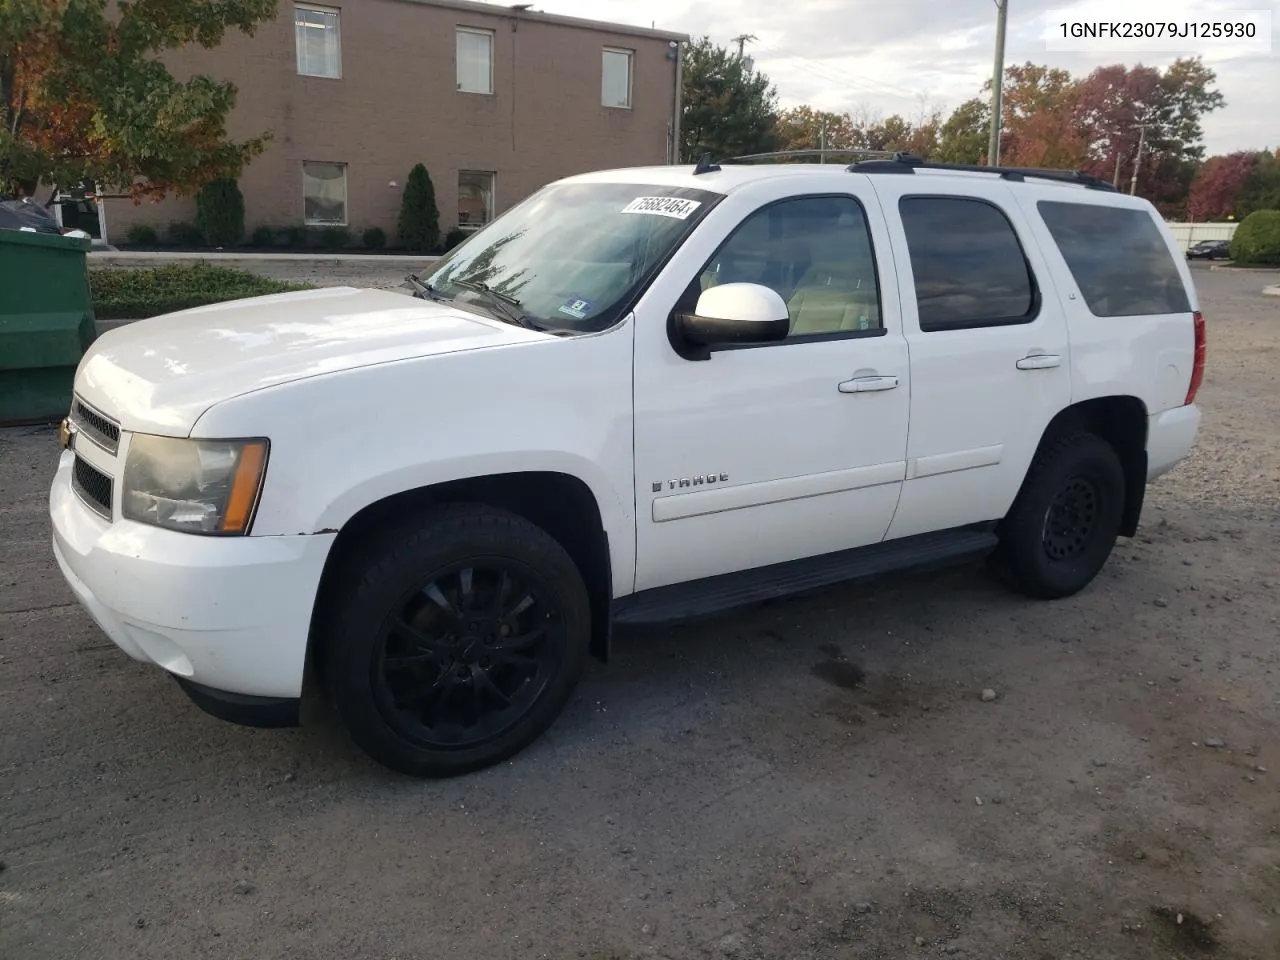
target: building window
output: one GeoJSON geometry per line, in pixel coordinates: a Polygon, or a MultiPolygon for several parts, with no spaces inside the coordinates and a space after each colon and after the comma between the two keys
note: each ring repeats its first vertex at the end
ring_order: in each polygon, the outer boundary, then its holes
{"type": "Polygon", "coordinates": [[[462,92],[488,94],[493,93],[493,33],[489,31],[463,28],[457,28],[457,89],[462,92]]]}
{"type": "Polygon", "coordinates": [[[630,108],[632,91],[632,63],[633,55],[631,51],[607,48],[603,50],[602,71],[602,104],[607,107],[622,108],[630,108]]]}
{"type": "Polygon", "coordinates": [[[341,51],[339,25],[339,11],[333,8],[295,4],[295,34],[297,70],[300,75],[336,79],[341,77],[341,51]]]}
{"type": "Polygon", "coordinates": [[[304,221],[309,225],[347,225],[347,164],[326,162],[303,162],[304,221]]]}
{"type": "Polygon", "coordinates": [[[459,205],[458,222],[459,228],[465,230],[474,230],[487,224],[493,219],[494,201],[494,176],[493,172],[460,171],[458,182],[459,205]]]}
{"type": "Polygon", "coordinates": [[[1035,320],[1039,304],[1036,285],[1016,232],[1005,214],[994,204],[975,198],[921,196],[901,198],[899,206],[914,278],[920,330],[931,332],[1025,323],[1035,320]]]}

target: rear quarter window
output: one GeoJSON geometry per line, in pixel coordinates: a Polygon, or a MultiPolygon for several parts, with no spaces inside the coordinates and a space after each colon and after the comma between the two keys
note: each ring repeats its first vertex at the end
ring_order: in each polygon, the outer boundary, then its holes
{"type": "Polygon", "coordinates": [[[1190,300],[1171,252],[1149,211],[1140,209],[1044,200],[1037,202],[1037,208],[1093,315],[1100,317],[1146,316],[1191,312],[1190,300]]]}

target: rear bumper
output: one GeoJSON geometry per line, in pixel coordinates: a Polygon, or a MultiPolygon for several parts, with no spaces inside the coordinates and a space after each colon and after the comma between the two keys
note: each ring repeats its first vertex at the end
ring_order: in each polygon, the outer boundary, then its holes
{"type": "Polygon", "coordinates": [[[1193,446],[1201,420],[1201,413],[1198,405],[1192,404],[1171,409],[1149,417],[1147,440],[1147,480],[1153,480],[1170,470],[1189,455],[1193,446]]]}
{"type": "Polygon", "coordinates": [[[110,639],[132,658],[160,666],[181,680],[191,697],[217,715],[256,705],[256,699],[296,700],[301,694],[312,608],[325,561],[336,534],[271,537],[203,537],[121,520],[110,524],[90,511],[70,489],[72,454],[64,452],[49,494],[54,556],[65,579],[82,606],[110,639]]]}

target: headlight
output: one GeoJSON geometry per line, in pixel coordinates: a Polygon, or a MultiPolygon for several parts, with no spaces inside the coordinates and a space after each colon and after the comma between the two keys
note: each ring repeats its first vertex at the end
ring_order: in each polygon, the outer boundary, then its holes
{"type": "Polygon", "coordinates": [[[124,518],[184,532],[219,535],[247,535],[258,500],[267,461],[268,445],[267,440],[211,440],[174,438],[136,434],[130,440],[123,480],[122,511],[124,518]]]}

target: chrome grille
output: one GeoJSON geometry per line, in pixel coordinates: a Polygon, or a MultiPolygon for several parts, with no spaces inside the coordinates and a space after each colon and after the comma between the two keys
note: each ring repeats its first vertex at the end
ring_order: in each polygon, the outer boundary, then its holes
{"type": "Polygon", "coordinates": [[[120,438],[120,425],[91,407],[77,396],[72,403],[71,417],[82,434],[112,455],[117,454],[120,438]]]}
{"type": "Polygon", "coordinates": [[[72,488],[87,506],[109,522],[112,516],[112,505],[113,483],[112,479],[82,459],[77,456],[74,462],[72,474],[72,488]]]}

